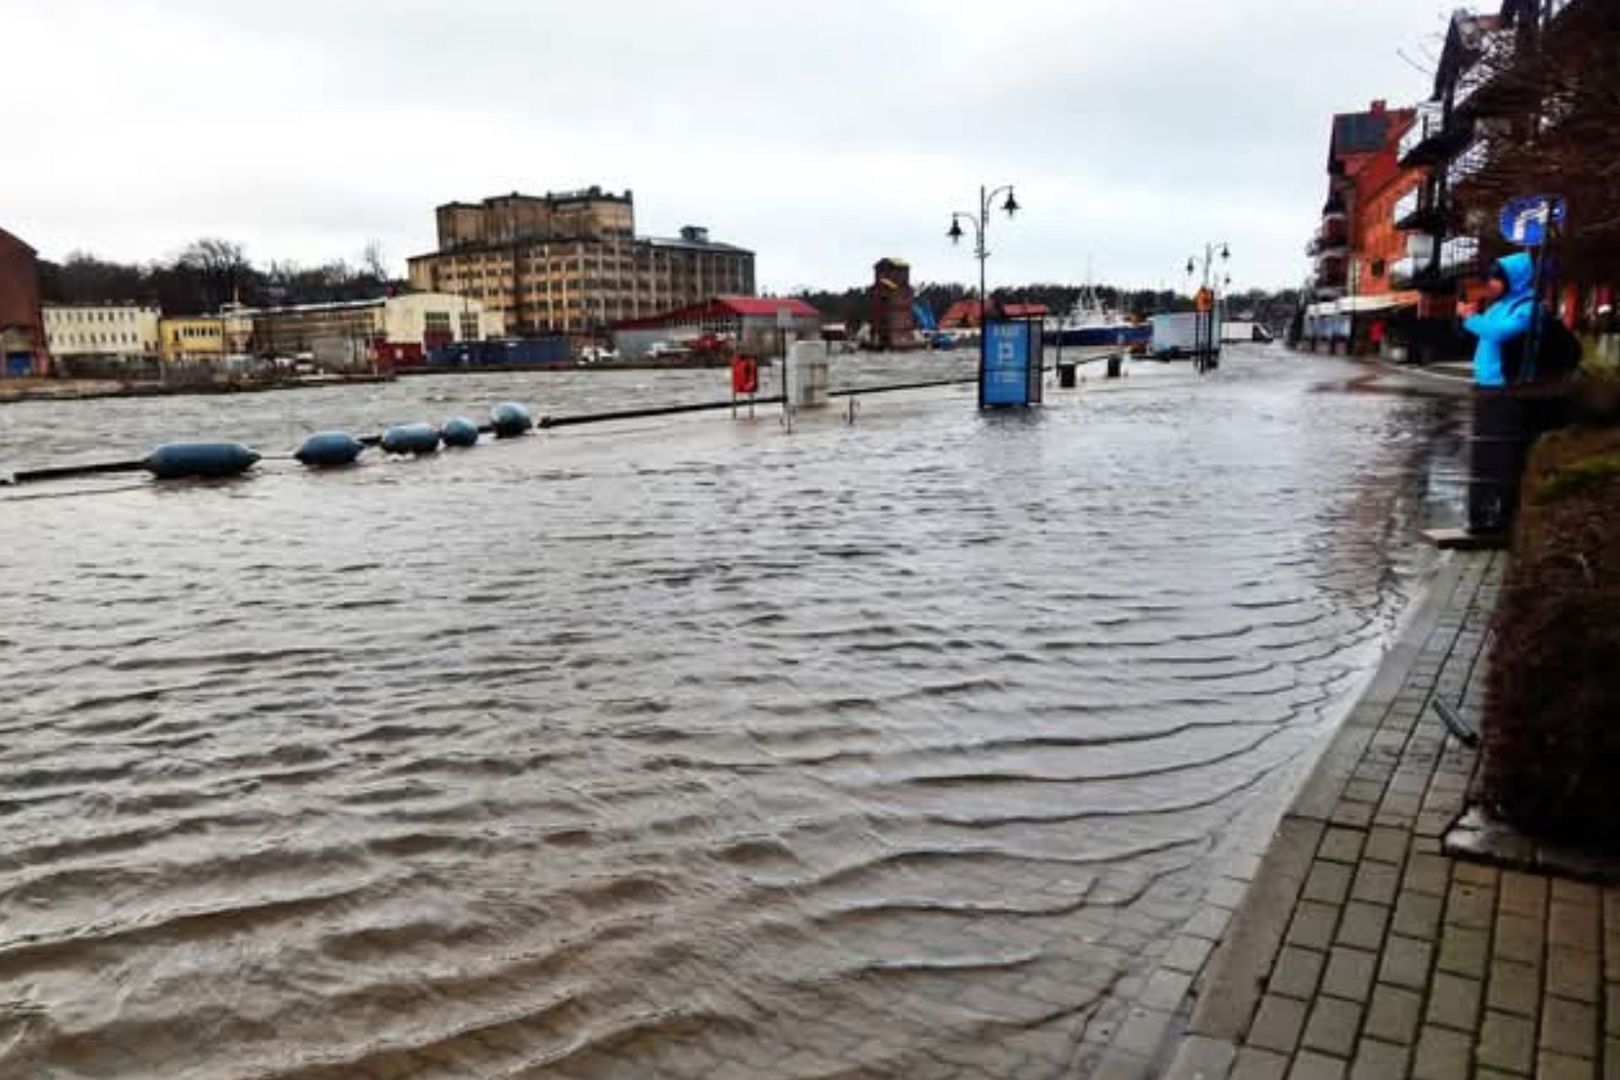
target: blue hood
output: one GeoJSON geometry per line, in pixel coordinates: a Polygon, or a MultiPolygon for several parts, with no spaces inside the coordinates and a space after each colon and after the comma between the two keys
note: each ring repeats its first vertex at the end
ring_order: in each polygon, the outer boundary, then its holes
{"type": "Polygon", "coordinates": [[[1507,286],[1504,300],[1516,300],[1530,295],[1534,279],[1534,259],[1528,252],[1518,252],[1503,257],[1496,262],[1496,266],[1506,278],[1507,286]]]}
{"type": "Polygon", "coordinates": [[[1504,369],[1503,347],[1526,334],[1532,324],[1536,307],[1533,286],[1535,267],[1532,256],[1524,251],[1502,257],[1495,265],[1508,284],[1503,297],[1490,305],[1487,310],[1470,316],[1463,321],[1463,328],[1478,338],[1474,359],[1474,372],[1477,385],[1493,388],[1506,386],[1508,373],[1504,369]]]}

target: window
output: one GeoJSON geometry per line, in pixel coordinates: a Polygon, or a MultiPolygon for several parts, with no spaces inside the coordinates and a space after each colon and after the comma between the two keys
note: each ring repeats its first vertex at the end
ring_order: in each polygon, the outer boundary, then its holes
{"type": "Polygon", "coordinates": [[[1386,264],[1384,259],[1377,259],[1372,262],[1371,267],[1372,276],[1376,278],[1381,278],[1385,275],[1386,269],[1386,264]]]}

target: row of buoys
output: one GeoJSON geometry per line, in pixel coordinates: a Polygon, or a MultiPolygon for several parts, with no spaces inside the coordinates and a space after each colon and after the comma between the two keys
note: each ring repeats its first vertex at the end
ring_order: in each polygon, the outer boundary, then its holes
{"type": "MultiPolygon", "coordinates": [[[[241,444],[232,442],[175,442],[160,445],[141,462],[158,479],[197,477],[213,478],[240,475],[260,460],[261,454],[241,444]]],[[[435,453],[441,445],[464,448],[476,445],[482,430],[476,423],[463,417],[454,417],[438,427],[425,423],[392,425],[383,432],[378,443],[386,453],[421,455],[435,453]]],[[[364,450],[367,443],[346,431],[325,431],[309,436],[294,453],[295,459],[309,467],[338,467],[352,464],[364,450]]],[[[516,402],[502,402],[492,408],[490,428],[499,439],[523,435],[535,426],[530,410],[516,402]]]]}

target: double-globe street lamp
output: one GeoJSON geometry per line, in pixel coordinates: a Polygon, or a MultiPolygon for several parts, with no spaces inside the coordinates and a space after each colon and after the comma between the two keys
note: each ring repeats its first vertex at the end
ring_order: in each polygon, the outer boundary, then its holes
{"type": "Polygon", "coordinates": [[[977,212],[954,211],[947,235],[953,244],[959,244],[965,234],[960,223],[966,219],[973,228],[975,243],[973,253],[979,264],[979,396],[981,409],[985,403],[985,378],[987,339],[986,332],[989,310],[986,282],[986,261],[989,255],[986,240],[993,202],[1004,192],[1006,197],[1001,207],[1011,220],[1020,208],[1015,197],[1013,185],[1009,184],[991,189],[981,184],[977,212]]]}
{"type": "MultiPolygon", "coordinates": [[[[1231,257],[1229,241],[1209,241],[1204,247],[1200,293],[1207,297],[1208,311],[1197,313],[1208,317],[1195,321],[1195,355],[1200,373],[1213,366],[1213,358],[1218,348],[1219,302],[1212,288],[1230,284],[1230,275],[1223,270],[1219,281],[1212,280],[1212,271],[1217,255],[1224,267],[1231,257]]],[[[1186,269],[1189,278],[1198,272],[1199,258],[1195,255],[1188,258],[1186,269]]]]}
{"type": "Polygon", "coordinates": [[[986,245],[987,232],[993,203],[998,196],[1005,193],[1006,199],[1000,208],[1012,219],[1020,208],[1016,200],[1013,188],[1011,184],[991,189],[981,185],[977,213],[959,211],[952,214],[951,225],[947,235],[953,244],[959,244],[965,235],[960,223],[965,220],[973,226],[975,245],[973,254],[979,262],[980,338],[988,311],[988,299],[986,289],[986,260],[990,254],[986,245]]]}

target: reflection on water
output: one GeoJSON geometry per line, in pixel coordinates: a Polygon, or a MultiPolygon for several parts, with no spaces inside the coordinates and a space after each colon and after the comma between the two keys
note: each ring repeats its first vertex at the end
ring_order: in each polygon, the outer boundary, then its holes
{"type": "Polygon", "coordinates": [[[0,502],[7,580],[0,598],[0,824],[0,1074],[30,1076],[1061,1076],[1080,1072],[1206,887],[1216,857],[1259,806],[1274,806],[1378,652],[1427,563],[1414,535],[1455,492],[1446,401],[1311,391],[1338,363],[1250,359],[1200,383],[1183,369],[1145,369],[1119,391],[1058,395],[1038,417],[976,417],[967,391],[872,399],[857,426],[812,419],[789,438],[772,419],[734,423],[720,416],[562,432],[474,451],[314,477],[284,467],[221,486],[127,484],[95,496],[0,502]]]}

